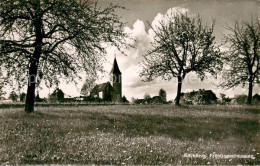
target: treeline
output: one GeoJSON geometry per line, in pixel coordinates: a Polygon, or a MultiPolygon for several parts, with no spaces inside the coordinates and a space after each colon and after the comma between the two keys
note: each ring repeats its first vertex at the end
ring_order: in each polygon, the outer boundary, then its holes
{"type": "MultiPolygon", "coordinates": [[[[220,105],[233,104],[243,105],[247,104],[248,96],[244,94],[236,95],[232,98],[226,96],[225,94],[221,93],[219,99],[213,91],[201,89],[197,91],[193,91],[185,93],[181,93],[180,103],[186,105],[199,105],[222,104],[220,105]]],[[[66,98],[64,93],[61,89],[57,88],[46,98],[40,98],[39,94],[38,92],[34,100],[38,103],[75,103],[75,102],[80,103],[102,103],[113,104],[113,102],[104,100],[100,98],[91,96],[86,96],[72,97],[66,98]]],[[[152,96],[148,93],[143,94],[145,95],[140,99],[136,98],[132,98],[130,102],[124,95],[122,98],[121,103],[124,104],[130,104],[128,103],[135,104],[172,104],[176,101],[172,100],[167,100],[167,93],[164,89],[160,89],[158,95],[152,96]]],[[[9,99],[13,101],[13,102],[17,102],[24,103],[26,98],[26,94],[22,92],[19,96],[15,91],[12,91],[9,96],[9,99]]],[[[260,105],[260,94],[254,94],[252,98],[252,105],[260,105]]]]}
{"type": "MultiPolygon", "coordinates": [[[[220,98],[218,98],[214,92],[210,90],[199,89],[198,91],[193,91],[185,93],[181,93],[180,102],[180,104],[187,105],[203,105],[218,104],[223,105],[230,104],[234,104],[243,105],[247,104],[247,100],[248,96],[244,94],[238,95],[236,95],[232,98],[228,97],[224,94],[220,92],[220,98]]],[[[151,97],[150,93],[145,93],[143,98],[141,99],[136,98],[132,98],[132,103],[135,104],[170,104],[175,103],[176,98],[175,100],[166,101],[166,91],[162,89],[160,89],[158,96],[155,96],[151,97]]],[[[255,105],[260,105],[260,96],[259,94],[255,94],[252,98],[252,104],[255,105]]]]}

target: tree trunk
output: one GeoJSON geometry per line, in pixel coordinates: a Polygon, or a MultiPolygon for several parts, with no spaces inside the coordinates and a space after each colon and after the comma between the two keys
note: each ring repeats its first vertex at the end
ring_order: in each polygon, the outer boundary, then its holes
{"type": "Polygon", "coordinates": [[[25,111],[28,113],[30,113],[34,111],[35,94],[36,79],[37,73],[37,68],[38,68],[36,63],[32,63],[29,69],[28,85],[27,92],[26,100],[25,111]]]}
{"type": "MultiPolygon", "coordinates": [[[[42,32],[42,26],[43,26],[41,17],[36,17],[35,21],[34,22],[35,32],[36,36],[34,54],[33,52],[33,57],[30,63],[28,81],[28,86],[26,100],[25,111],[28,113],[30,113],[34,111],[35,94],[36,80],[39,61],[41,55],[42,49],[42,43],[43,39],[42,32]]],[[[40,1],[37,1],[36,7],[36,11],[40,9],[40,1]]],[[[38,12],[40,13],[39,10],[38,12]]]]}
{"type": "Polygon", "coordinates": [[[175,101],[175,105],[180,105],[181,89],[182,87],[182,78],[180,77],[178,77],[178,84],[177,95],[175,101]]]}
{"type": "Polygon", "coordinates": [[[253,86],[253,82],[251,78],[249,81],[249,86],[248,97],[247,104],[251,105],[252,104],[252,100],[253,86]]]}

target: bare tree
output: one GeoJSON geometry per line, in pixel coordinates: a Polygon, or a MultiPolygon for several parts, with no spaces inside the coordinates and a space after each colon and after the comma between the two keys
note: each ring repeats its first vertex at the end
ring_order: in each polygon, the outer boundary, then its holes
{"type": "Polygon", "coordinates": [[[226,53],[223,59],[227,65],[227,69],[224,72],[224,82],[220,85],[228,89],[240,85],[245,86],[248,82],[248,98],[247,103],[250,104],[252,103],[252,99],[253,87],[255,83],[260,83],[260,22],[257,18],[255,21],[248,22],[244,21],[240,23],[236,21],[234,27],[229,27],[227,28],[231,33],[224,36],[226,44],[229,49],[226,53]]]}
{"type": "Polygon", "coordinates": [[[1,41],[0,58],[0,65],[4,67],[8,74],[7,75],[8,78],[14,78],[24,85],[28,83],[25,111],[31,113],[34,109],[35,88],[37,80],[44,80],[47,86],[51,86],[57,83],[60,77],[65,77],[69,81],[75,81],[75,78],[79,78],[79,73],[84,71],[88,74],[94,74],[102,68],[100,59],[105,52],[104,43],[109,43],[120,48],[125,43],[123,39],[125,35],[122,30],[124,26],[119,17],[115,14],[115,10],[123,7],[112,5],[101,9],[96,4],[86,0],[14,0],[0,1],[1,12],[0,19],[0,37],[1,41]]]}
{"type": "Polygon", "coordinates": [[[214,20],[210,27],[206,26],[208,25],[203,26],[202,20],[199,16],[192,18],[185,14],[180,13],[176,14],[167,15],[168,19],[160,21],[160,26],[156,27],[150,26],[155,34],[154,41],[152,44],[152,48],[144,57],[143,65],[143,69],[140,75],[146,78],[145,81],[151,81],[157,77],[161,77],[166,80],[169,80],[176,76],[178,80],[178,86],[177,95],[175,100],[175,104],[179,106],[181,91],[182,83],[185,77],[188,73],[193,71],[196,72],[201,79],[204,79],[205,75],[205,72],[208,72],[215,76],[216,76],[216,71],[221,68],[222,65],[220,57],[220,51],[218,46],[214,42],[215,37],[213,36],[214,20]]]}

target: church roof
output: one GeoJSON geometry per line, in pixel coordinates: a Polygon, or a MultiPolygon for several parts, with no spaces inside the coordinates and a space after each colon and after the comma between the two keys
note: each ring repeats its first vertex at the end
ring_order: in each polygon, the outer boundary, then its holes
{"type": "Polygon", "coordinates": [[[118,64],[116,59],[115,57],[113,64],[110,74],[113,74],[111,73],[116,74],[121,74],[121,72],[118,66],[118,64]]]}
{"type": "Polygon", "coordinates": [[[95,93],[104,91],[105,87],[108,85],[109,86],[110,85],[112,87],[110,83],[111,82],[107,82],[105,83],[99,84],[94,87],[92,91],[93,92],[97,92],[95,93]]]}

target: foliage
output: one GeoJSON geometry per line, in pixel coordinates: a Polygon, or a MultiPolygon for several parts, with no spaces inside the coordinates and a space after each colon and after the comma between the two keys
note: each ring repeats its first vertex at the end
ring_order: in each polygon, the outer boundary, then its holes
{"type": "Polygon", "coordinates": [[[51,102],[56,102],[57,101],[61,102],[64,98],[64,94],[62,90],[58,88],[57,88],[52,92],[54,93],[50,94],[49,99],[51,102]]]}
{"type": "Polygon", "coordinates": [[[122,97],[122,102],[125,103],[129,103],[129,102],[125,96],[122,97]]]}
{"type": "Polygon", "coordinates": [[[50,87],[58,84],[61,77],[67,79],[67,81],[76,81],[80,73],[85,72],[87,76],[96,76],[97,72],[102,70],[102,58],[105,53],[104,45],[113,45],[120,49],[125,46],[125,42],[124,38],[126,35],[123,31],[124,24],[121,22],[119,17],[115,14],[115,10],[123,7],[116,5],[111,5],[102,8],[98,7],[96,3],[86,0],[17,0],[7,0],[5,1],[0,1],[1,10],[0,21],[0,35],[2,47],[0,49],[0,66],[6,69],[7,73],[6,79],[16,79],[20,85],[24,85],[28,84],[26,104],[25,110],[31,113],[34,109],[35,85],[40,83],[40,80],[44,80],[45,84],[50,87]]]}
{"type": "Polygon", "coordinates": [[[4,80],[3,77],[2,79],[3,75],[0,67],[0,101],[2,97],[6,94],[3,88],[4,88],[4,80]]]}
{"type": "Polygon", "coordinates": [[[249,87],[247,103],[250,104],[252,103],[252,99],[253,87],[255,83],[260,83],[260,22],[257,17],[256,21],[251,20],[251,22],[246,22],[244,21],[240,23],[236,21],[233,28],[231,27],[226,28],[231,32],[225,36],[225,40],[226,44],[229,49],[223,58],[227,66],[224,72],[224,81],[220,86],[227,88],[231,88],[240,85],[244,87],[247,83],[249,87]]]}
{"type": "Polygon", "coordinates": [[[9,100],[10,98],[13,102],[17,102],[18,96],[15,91],[11,91],[9,95],[9,100]]]}
{"type": "Polygon", "coordinates": [[[24,92],[20,94],[20,102],[25,102],[26,96],[26,94],[24,92]]]}
{"type": "Polygon", "coordinates": [[[165,101],[167,101],[167,97],[166,92],[164,89],[160,89],[159,92],[158,96],[159,96],[165,101]]]}
{"type": "Polygon", "coordinates": [[[256,104],[254,105],[260,104],[260,95],[258,94],[256,94],[252,97],[253,101],[252,99],[252,104],[256,104]]]}
{"type": "Polygon", "coordinates": [[[167,104],[169,103],[160,96],[155,96],[151,97],[147,92],[144,97],[144,99],[134,99],[133,102],[135,104],[167,104]]]}
{"type": "Polygon", "coordinates": [[[182,82],[187,74],[191,72],[196,72],[201,79],[205,79],[205,73],[208,72],[214,76],[217,76],[217,71],[221,69],[222,65],[219,47],[214,43],[215,37],[213,36],[214,20],[210,27],[202,25],[202,20],[199,16],[195,17],[190,17],[186,14],[179,13],[175,14],[171,13],[173,14],[167,15],[167,19],[161,21],[158,27],[151,27],[155,35],[154,38],[154,42],[152,43],[152,47],[144,57],[143,64],[142,62],[143,67],[142,71],[139,75],[145,78],[144,81],[149,81],[153,80],[158,77],[161,77],[166,80],[170,80],[174,77],[178,78],[178,87],[176,99],[176,105],[179,105],[179,102],[181,91],[182,82]]]}
{"type": "Polygon", "coordinates": [[[221,104],[226,104],[231,102],[231,99],[228,97],[226,97],[226,94],[220,93],[221,99],[221,104]]]}
{"type": "Polygon", "coordinates": [[[247,100],[248,96],[243,94],[241,95],[237,95],[235,96],[235,100],[237,104],[246,104],[247,102],[247,100]]]}
{"type": "Polygon", "coordinates": [[[144,104],[145,102],[145,100],[143,99],[138,99],[138,98],[132,101],[134,102],[132,103],[137,104],[144,104]]]}

